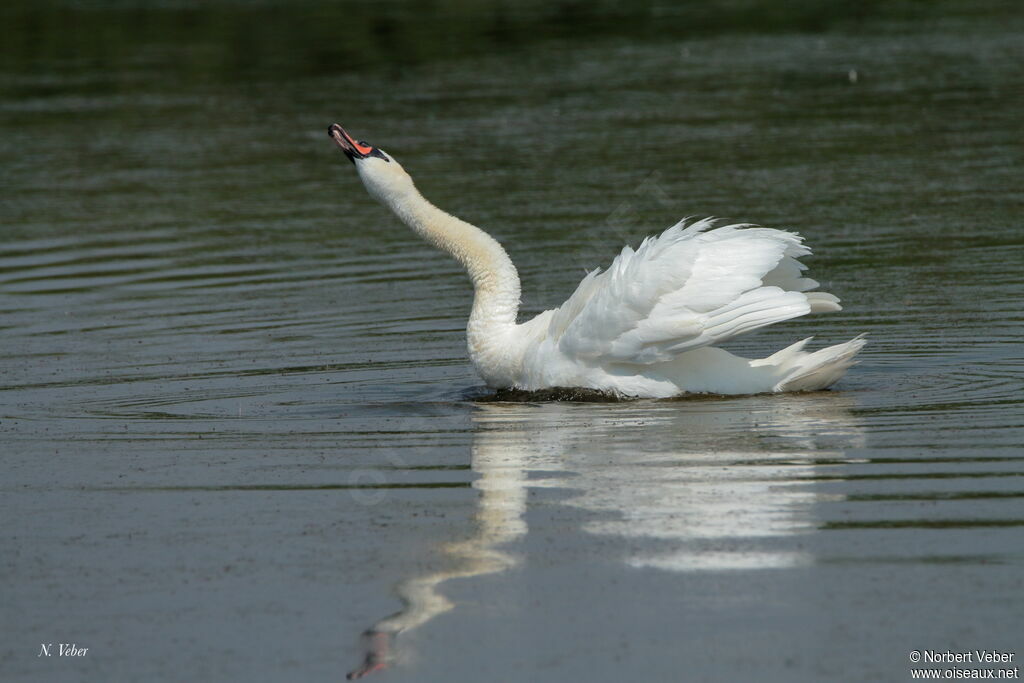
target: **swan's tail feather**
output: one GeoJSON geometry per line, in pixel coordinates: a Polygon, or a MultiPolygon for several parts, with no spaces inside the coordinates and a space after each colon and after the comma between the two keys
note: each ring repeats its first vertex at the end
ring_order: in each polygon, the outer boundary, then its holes
{"type": "Polygon", "coordinates": [[[863,334],[848,342],[832,346],[810,353],[801,350],[810,338],[798,342],[760,361],[753,361],[752,365],[774,365],[778,367],[778,376],[782,378],[773,388],[774,392],[793,391],[811,391],[825,389],[840,379],[851,366],[858,362],[853,359],[866,343],[863,334]]]}
{"type": "Polygon", "coordinates": [[[820,292],[807,292],[805,296],[810,306],[810,312],[815,313],[836,312],[842,310],[838,297],[828,293],[820,292]]]}

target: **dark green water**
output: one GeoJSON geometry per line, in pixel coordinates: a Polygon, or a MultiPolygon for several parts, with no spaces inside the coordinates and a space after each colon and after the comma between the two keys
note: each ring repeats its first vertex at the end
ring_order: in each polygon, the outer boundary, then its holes
{"type": "Polygon", "coordinates": [[[393,632],[393,665],[378,680],[909,680],[910,650],[996,648],[1024,656],[1019,634],[1024,597],[1024,313],[1024,14],[1017,3],[724,2],[695,5],[532,2],[218,3],[6,3],[0,10],[0,486],[1,680],[336,680],[363,661],[362,631],[393,632]],[[525,316],[561,303],[587,270],[687,215],[714,215],[800,231],[815,250],[810,273],[844,301],[844,312],[779,325],[733,347],[760,356],[811,334],[828,344],[870,333],[863,360],[831,393],[615,404],[484,403],[463,346],[471,292],[464,276],[373,203],[324,131],[334,120],[397,156],[434,203],[489,230],[504,243],[523,274],[525,316]],[[89,647],[86,657],[38,657],[41,642],[89,647]]]}

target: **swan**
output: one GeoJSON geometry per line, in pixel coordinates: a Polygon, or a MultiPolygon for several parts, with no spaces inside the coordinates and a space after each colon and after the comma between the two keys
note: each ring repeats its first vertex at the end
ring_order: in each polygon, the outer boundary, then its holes
{"type": "Polygon", "coordinates": [[[677,224],[656,237],[648,237],[635,251],[627,245],[604,272],[598,268],[586,275],[565,304],[518,324],[521,288],[517,270],[502,246],[484,231],[441,210],[423,197],[400,164],[380,148],[356,139],[335,122],[327,132],[353,164],[367,191],[426,241],[457,259],[467,271],[476,292],[467,327],[468,353],[473,366],[490,388],[532,391],[555,388],[584,388],[627,397],[666,398],[690,393],[741,394],[822,390],[842,377],[864,345],[864,336],[812,352],[803,351],[809,337],[762,359],[741,358],[717,346],[726,340],[771,324],[808,314],[841,310],[837,296],[814,290],[819,283],[802,275],[806,267],[798,259],[811,253],[797,233],[743,224],[717,226],[712,218],[677,224]]]}

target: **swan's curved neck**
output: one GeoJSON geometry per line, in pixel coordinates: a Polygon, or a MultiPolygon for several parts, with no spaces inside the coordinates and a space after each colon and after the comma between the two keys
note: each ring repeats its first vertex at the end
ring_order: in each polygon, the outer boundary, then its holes
{"type": "Polygon", "coordinates": [[[480,373],[489,384],[502,384],[509,353],[510,334],[515,326],[520,303],[521,285],[516,268],[500,243],[482,230],[443,211],[426,200],[415,188],[401,193],[381,196],[381,200],[405,223],[430,243],[451,255],[465,267],[474,286],[475,297],[467,329],[467,335],[470,357],[480,373]]]}

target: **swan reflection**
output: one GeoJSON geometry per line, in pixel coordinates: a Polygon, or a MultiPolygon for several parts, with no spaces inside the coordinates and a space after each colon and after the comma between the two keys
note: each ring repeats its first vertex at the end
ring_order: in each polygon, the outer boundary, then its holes
{"type": "Polygon", "coordinates": [[[815,557],[789,538],[815,530],[814,505],[825,497],[813,484],[822,469],[848,463],[845,450],[863,445],[863,436],[848,396],[820,394],[731,399],[603,404],[543,403],[485,403],[474,406],[472,460],[479,497],[472,537],[443,547],[453,569],[411,577],[398,587],[405,608],[370,628],[367,661],[351,675],[357,677],[388,664],[392,636],[419,626],[454,606],[438,590],[443,581],[503,572],[522,560],[507,546],[529,533],[524,517],[529,489],[558,488],[570,494],[557,502],[583,513],[579,528],[586,534],[623,539],[621,560],[629,566],[681,571],[782,568],[812,563],[815,557]]]}
{"type": "Polygon", "coordinates": [[[477,477],[472,486],[480,491],[477,509],[473,517],[476,532],[465,540],[445,544],[441,549],[450,561],[451,569],[410,577],[399,584],[396,591],[403,603],[403,609],[374,624],[364,635],[367,644],[365,657],[361,666],[348,674],[348,679],[356,679],[388,666],[393,658],[391,647],[393,638],[399,634],[413,629],[455,607],[438,589],[439,584],[452,579],[473,577],[505,571],[518,563],[516,556],[499,548],[526,534],[527,528],[522,516],[526,506],[527,482],[525,471],[515,454],[505,454],[497,450],[481,453],[474,447],[472,465],[477,477]]]}

